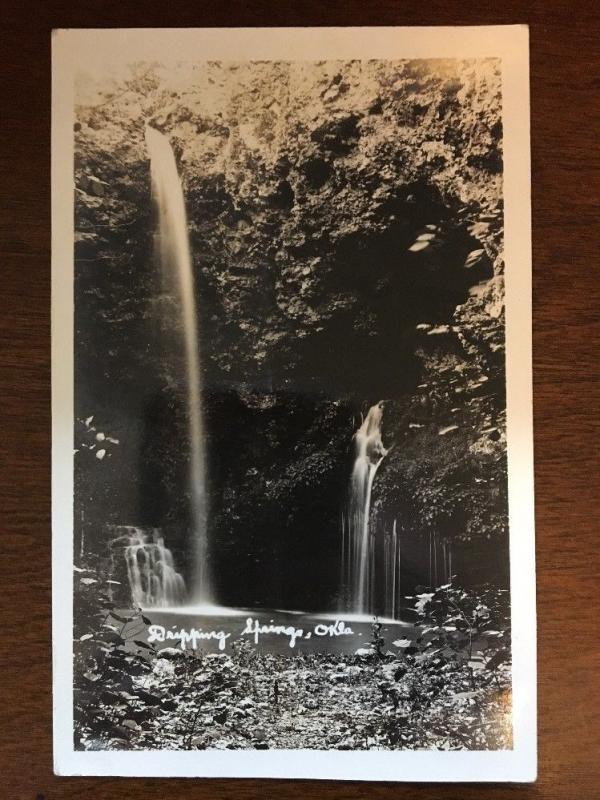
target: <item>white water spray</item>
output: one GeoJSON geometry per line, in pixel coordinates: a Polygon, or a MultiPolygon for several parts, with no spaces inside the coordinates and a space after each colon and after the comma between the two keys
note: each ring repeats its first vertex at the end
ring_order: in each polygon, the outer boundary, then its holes
{"type": "Polygon", "coordinates": [[[203,604],[210,604],[212,599],[207,522],[206,464],[199,340],[194,281],[183,192],[173,151],[167,137],[148,125],[145,135],[151,166],[152,191],[157,210],[157,249],[164,278],[175,286],[182,325],[186,365],[187,397],[190,443],[190,463],[189,474],[193,531],[193,601],[203,604]]]}

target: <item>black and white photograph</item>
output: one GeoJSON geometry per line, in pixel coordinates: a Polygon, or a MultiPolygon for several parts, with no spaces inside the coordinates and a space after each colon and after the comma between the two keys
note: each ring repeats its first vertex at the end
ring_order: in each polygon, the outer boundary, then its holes
{"type": "Polygon", "coordinates": [[[532,779],[535,774],[535,662],[529,286],[527,39],[522,27],[476,29],[334,29],[218,31],[68,31],[55,34],[53,249],[55,734],[62,774],[266,775],[416,779],[411,757],[427,754],[432,780],[532,779]]]}

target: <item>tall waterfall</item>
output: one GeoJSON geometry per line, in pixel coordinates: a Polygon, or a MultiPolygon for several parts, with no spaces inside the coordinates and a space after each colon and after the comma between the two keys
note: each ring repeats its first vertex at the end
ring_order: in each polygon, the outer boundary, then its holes
{"type": "Polygon", "coordinates": [[[199,338],[193,273],[183,192],[173,151],[167,138],[156,129],[146,126],[145,137],[151,163],[152,190],[158,216],[157,251],[165,280],[174,283],[182,325],[186,366],[187,397],[190,443],[190,459],[189,474],[193,531],[193,600],[208,605],[212,600],[207,529],[206,465],[199,338]]]}
{"type": "Polygon", "coordinates": [[[354,436],[355,456],[344,523],[343,570],[346,588],[350,592],[351,608],[356,613],[366,614],[373,612],[374,600],[376,563],[376,552],[374,539],[370,531],[370,509],[373,482],[378,468],[387,452],[383,445],[381,431],[383,404],[380,402],[370,408],[364,420],[354,436]]]}

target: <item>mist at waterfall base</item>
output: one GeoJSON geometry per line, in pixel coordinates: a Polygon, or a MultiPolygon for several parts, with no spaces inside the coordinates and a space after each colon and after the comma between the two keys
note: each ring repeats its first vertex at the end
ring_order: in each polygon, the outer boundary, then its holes
{"type": "MultiPolygon", "coordinates": [[[[151,159],[154,243],[155,296],[152,300],[154,333],[149,349],[164,352],[161,376],[149,370],[137,399],[131,390],[120,395],[130,423],[129,435],[137,430],[139,449],[133,476],[138,489],[127,496],[113,517],[136,525],[113,527],[114,541],[121,543],[121,566],[126,568],[132,601],[159,614],[207,613],[218,621],[221,607],[258,610],[261,619],[294,611],[329,613],[340,618],[400,618],[408,612],[404,595],[448,580],[452,570],[470,569],[456,547],[450,558],[445,540],[406,529],[406,520],[391,519],[374,525],[370,514],[373,488],[393,441],[383,443],[385,405],[367,393],[369,378],[365,371],[351,372],[357,390],[348,393],[349,377],[342,371],[336,375],[327,346],[317,351],[297,347],[308,365],[321,358],[324,391],[317,393],[301,372],[287,377],[285,366],[268,380],[260,374],[253,386],[212,382],[210,366],[201,361],[212,300],[203,283],[202,262],[191,257],[183,191],[169,139],[148,127],[145,139],[151,159]],[[332,456],[324,480],[310,484],[310,442],[325,442],[332,456]],[[280,494],[263,495],[274,475],[280,480],[280,494]],[[333,374],[338,382],[338,391],[328,382],[333,374]],[[295,463],[305,466],[301,475],[296,472],[295,463]],[[176,318],[178,335],[170,336],[176,318]]],[[[373,391],[389,390],[389,367],[378,342],[359,356],[372,365],[373,391]]],[[[413,387],[417,375],[409,347],[400,346],[397,355],[403,367],[394,392],[413,387]]],[[[87,382],[96,405],[101,407],[102,392],[91,377],[87,382]]],[[[118,408],[120,387],[116,385],[105,407],[118,408]]],[[[383,312],[391,313],[392,297],[383,312]]]]}

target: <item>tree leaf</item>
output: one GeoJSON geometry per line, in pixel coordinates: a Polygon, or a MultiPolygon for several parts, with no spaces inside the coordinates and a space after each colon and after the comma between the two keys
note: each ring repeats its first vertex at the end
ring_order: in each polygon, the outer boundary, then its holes
{"type": "Polygon", "coordinates": [[[134,644],[135,644],[139,647],[141,647],[152,651],[155,649],[154,646],[144,642],[140,640],[134,640],[134,644]]]}
{"type": "Polygon", "coordinates": [[[133,617],[127,617],[121,616],[113,611],[111,611],[111,616],[116,619],[120,622],[125,623],[131,622],[133,619],[133,617]]]}
{"type": "Polygon", "coordinates": [[[496,669],[499,665],[503,663],[507,660],[509,656],[508,651],[504,650],[500,650],[493,656],[492,656],[485,666],[487,670],[492,670],[496,669]]]}

